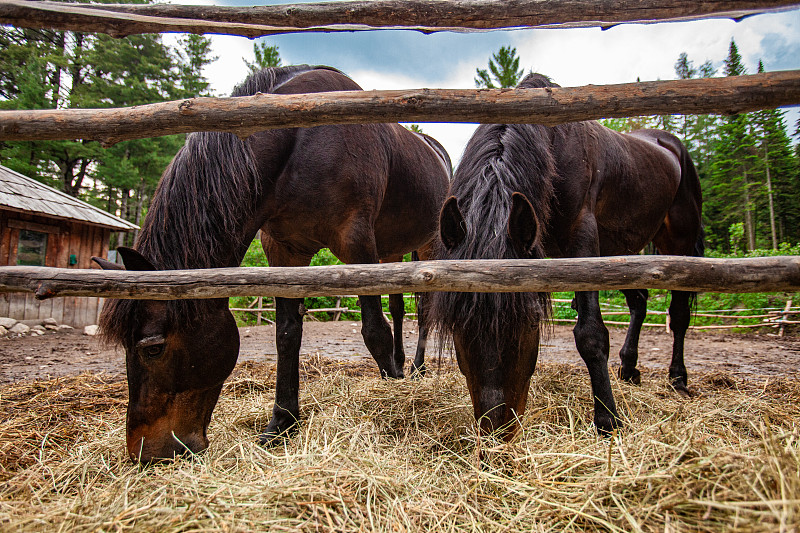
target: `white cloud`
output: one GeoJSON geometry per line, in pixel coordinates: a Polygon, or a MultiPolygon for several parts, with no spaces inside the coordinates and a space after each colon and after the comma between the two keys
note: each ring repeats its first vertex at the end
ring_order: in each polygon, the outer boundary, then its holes
{"type": "MultiPolygon", "coordinates": [[[[603,31],[595,29],[555,30],[527,30],[507,33],[509,44],[516,47],[523,68],[547,74],[562,86],[632,82],[639,78],[643,81],[674,78],[674,63],[682,51],[698,66],[710,58],[717,67],[727,55],[731,36],[735,39],[748,71],[754,72],[758,59],[765,58],[767,70],[775,69],[767,59],[776,55],[775,43],[782,47],[783,68],[800,68],[800,11],[756,16],[738,23],[728,20],[714,20],[646,25],[622,25],[603,31]]],[[[373,56],[355,57],[364,67],[348,70],[348,74],[365,89],[454,88],[474,88],[475,67],[484,67],[493,50],[486,50],[484,55],[471,49],[470,54],[450,58],[442,63],[446,66],[431,76],[428,69],[386,72],[385,63],[377,64],[373,56]]],[[[220,59],[207,67],[205,73],[217,95],[226,95],[246,76],[248,70],[241,57],[253,58],[253,41],[242,37],[212,36],[213,51],[220,59]]],[[[454,162],[458,161],[475,124],[422,124],[423,130],[437,138],[449,152],[454,162]]],[[[285,63],[292,62],[292,47],[280,50],[285,63]]],[[[797,110],[791,110],[789,119],[791,125],[797,119],[797,110]]],[[[421,56],[415,59],[422,66],[432,58],[421,56]]],[[[193,3],[197,0],[182,0],[193,3]]]]}

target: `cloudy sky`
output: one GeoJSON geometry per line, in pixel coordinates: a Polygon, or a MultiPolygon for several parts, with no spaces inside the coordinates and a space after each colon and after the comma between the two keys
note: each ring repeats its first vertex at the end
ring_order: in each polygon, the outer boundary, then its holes
{"type": "MultiPolygon", "coordinates": [[[[782,13],[754,16],[737,23],[729,20],[714,20],[646,25],[620,25],[607,30],[594,29],[498,31],[468,34],[442,33],[427,35],[411,31],[389,31],[319,34],[296,34],[264,38],[268,43],[277,45],[284,64],[323,64],[338,67],[366,89],[443,88],[474,88],[475,67],[486,68],[490,55],[505,45],[516,47],[523,69],[544,73],[563,86],[618,83],[675,79],[674,64],[682,51],[698,66],[709,59],[719,68],[727,54],[731,37],[735,40],[748,72],[754,73],[760,58],[768,71],[800,69],[800,9],[782,13]]],[[[213,36],[213,49],[219,60],[208,66],[205,73],[217,95],[225,95],[248,74],[243,58],[253,59],[253,41],[242,37],[213,36]]],[[[423,124],[422,129],[445,144],[454,162],[458,159],[475,126],[464,124],[423,124]]],[[[235,0],[217,1],[222,5],[253,5],[235,0]]],[[[792,125],[798,117],[797,107],[788,114],[792,125]]]]}

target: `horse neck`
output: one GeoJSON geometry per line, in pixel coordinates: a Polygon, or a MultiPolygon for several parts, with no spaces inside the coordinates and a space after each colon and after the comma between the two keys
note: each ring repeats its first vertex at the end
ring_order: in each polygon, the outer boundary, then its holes
{"type": "Polygon", "coordinates": [[[228,267],[239,265],[259,226],[254,220],[264,187],[249,144],[230,134],[210,132],[190,135],[185,146],[178,153],[164,173],[137,241],[136,248],[158,268],[163,270],[228,267]]]}

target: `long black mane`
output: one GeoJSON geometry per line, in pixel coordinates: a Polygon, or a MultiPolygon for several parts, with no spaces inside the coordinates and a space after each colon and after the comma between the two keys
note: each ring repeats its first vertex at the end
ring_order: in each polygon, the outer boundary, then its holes
{"type": "MultiPolygon", "coordinates": [[[[237,266],[249,244],[244,228],[255,212],[261,181],[250,145],[233,134],[221,132],[200,132],[187,135],[185,144],[178,152],[163,174],[134,247],[159,270],[196,269],[237,266]]],[[[234,97],[274,92],[280,86],[298,74],[323,67],[301,65],[264,69],[249,76],[231,92],[234,97]]],[[[128,319],[136,314],[136,300],[108,300],[101,317],[101,326],[107,341],[124,343],[132,337],[135,320],[128,319]]],[[[173,300],[168,303],[170,320],[189,320],[193,317],[200,317],[202,307],[207,302],[200,300],[173,300]]]]}
{"type": "MultiPolygon", "coordinates": [[[[554,158],[550,150],[552,130],[543,126],[526,124],[510,125],[480,125],[466,148],[455,174],[450,193],[457,198],[459,208],[464,217],[467,235],[463,242],[452,250],[447,250],[439,240],[433,256],[437,259],[520,259],[508,238],[507,227],[511,206],[511,197],[514,192],[521,192],[530,200],[539,223],[539,240],[530,258],[541,258],[545,255],[540,244],[554,205],[553,183],[556,173],[554,158]]],[[[487,331],[499,342],[518,338],[521,330],[546,321],[551,316],[549,293],[479,293],[445,292],[432,294],[429,315],[432,325],[438,329],[442,339],[450,337],[455,328],[478,336],[487,331]]],[[[534,73],[523,80],[518,87],[536,87],[557,86],[544,76],[534,73]]]]}

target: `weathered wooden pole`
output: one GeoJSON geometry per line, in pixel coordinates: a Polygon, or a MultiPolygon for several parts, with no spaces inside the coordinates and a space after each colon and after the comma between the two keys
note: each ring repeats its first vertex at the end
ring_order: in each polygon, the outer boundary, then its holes
{"type": "Polygon", "coordinates": [[[609,27],[618,24],[695,20],[707,18],[730,18],[736,20],[752,15],[789,9],[799,4],[791,0],[703,0],[618,0],[613,2],[598,0],[421,0],[358,0],[249,7],[152,4],[148,5],[94,4],[21,0],[0,0],[0,22],[27,28],[42,28],[105,33],[118,38],[133,34],[165,32],[233,34],[252,38],[283,33],[353,31],[381,29],[406,29],[424,32],[504,29],[508,28],[609,27]]]}
{"type": "Polygon", "coordinates": [[[197,131],[226,131],[244,137],[265,129],[342,124],[398,122],[431,122],[534,123],[548,125],[599,118],[659,114],[731,114],[800,103],[800,69],[733,77],[664,81],[566,88],[522,89],[426,89],[336,92],[284,95],[268,94],[231,98],[198,98],[122,108],[0,111],[0,140],[40,140],[73,139],[97,140],[108,145],[124,140],[197,131]]]}
{"type": "Polygon", "coordinates": [[[242,268],[141,272],[60,269],[44,267],[0,267],[0,292],[33,292],[39,300],[57,296],[99,296],[108,298],[163,299],[209,298],[263,294],[284,297],[300,297],[347,294],[365,295],[441,291],[495,292],[577,291],[632,288],[671,289],[704,292],[767,292],[800,290],[800,256],[791,256],[737,259],[720,259],[667,256],[636,256],[567,259],[427,261],[370,265],[347,265],[294,268],[242,268]]]}

